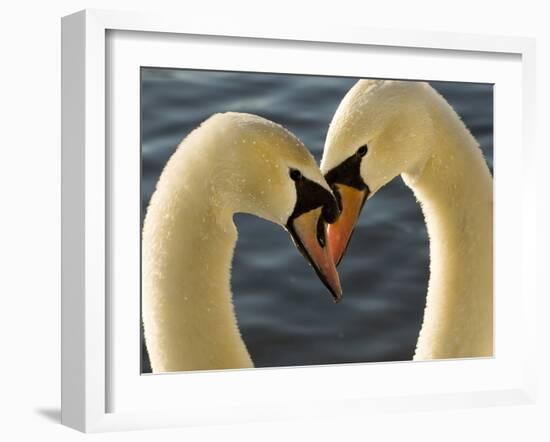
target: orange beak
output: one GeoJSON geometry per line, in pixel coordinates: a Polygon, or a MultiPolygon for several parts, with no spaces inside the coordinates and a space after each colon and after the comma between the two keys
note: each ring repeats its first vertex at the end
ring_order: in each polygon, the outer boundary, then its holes
{"type": "Polygon", "coordinates": [[[336,303],[342,298],[342,289],[340,283],[339,277],[327,237],[326,223],[321,215],[322,211],[321,206],[303,214],[293,219],[287,226],[288,229],[297,247],[314,268],[318,276],[329,290],[333,297],[336,303]]]}
{"type": "Polygon", "coordinates": [[[360,213],[368,195],[368,189],[361,190],[339,183],[334,183],[333,187],[340,197],[341,207],[341,213],[339,217],[333,224],[329,224],[327,230],[327,236],[329,249],[332,254],[332,260],[338,266],[346,250],[355,227],[360,213]]]}

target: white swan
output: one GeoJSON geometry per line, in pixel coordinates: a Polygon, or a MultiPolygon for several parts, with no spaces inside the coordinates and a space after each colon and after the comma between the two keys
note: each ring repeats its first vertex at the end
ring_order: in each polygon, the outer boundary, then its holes
{"type": "MultiPolygon", "coordinates": [[[[399,174],[414,193],[422,208],[430,240],[430,277],[423,323],[418,339],[414,360],[490,356],[493,352],[493,212],[492,177],[477,142],[448,103],[427,83],[413,82],[360,80],[347,94],[337,109],[329,128],[321,167],[341,204],[342,214],[336,223],[329,225],[327,233],[335,261],[339,262],[345,250],[364,202],[386,183],[399,174]]],[[[391,267],[386,274],[391,278],[391,267]]]]}
{"type": "Polygon", "coordinates": [[[281,126],[259,117],[247,114],[227,113],[214,115],[186,137],[165,166],[149,205],[143,226],[142,259],[142,314],[147,349],[154,372],[237,368],[252,367],[253,363],[239,332],[230,291],[230,270],[237,234],[232,217],[237,211],[254,214],[287,228],[299,249],[310,261],[320,277],[337,300],[341,295],[338,275],[325,241],[325,221],[333,221],[338,215],[337,204],[314,159],[301,142],[281,126]]]}

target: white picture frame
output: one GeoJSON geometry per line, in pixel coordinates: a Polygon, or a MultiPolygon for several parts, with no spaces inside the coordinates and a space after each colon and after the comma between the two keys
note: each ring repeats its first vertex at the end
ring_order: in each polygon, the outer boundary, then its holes
{"type": "MultiPolygon", "coordinates": [[[[536,391],[534,357],[536,303],[535,270],[535,199],[533,169],[536,159],[532,132],[535,93],[534,40],[524,38],[404,31],[399,33],[373,29],[315,25],[282,28],[264,23],[233,24],[135,13],[87,10],[62,18],[62,423],[85,432],[192,425],[226,422],[242,422],[316,416],[359,415],[373,412],[533,403],[536,391]],[[510,81],[518,82],[520,90],[510,92],[521,107],[512,114],[522,123],[511,131],[509,140],[516,142],[522,165],[523,187],[508,188],[506,179],[496,180],[496,187],[512,193],[521,208],[507,220],[521,232],[510,246],[514,258],[500,260],[501,272],[496,272],[496,290],[520,290],[515,307],[522,312],[514,325],[521,330],[521,352],[517,352],[519,341],[506,348],[491,361],[466,361],[468,368],[453,361],[410,365],[405,368],[419,381],[431,379],[435,386],[429,390],[405,390],[398,382],[392,391],[382,382],[379,390],[366,392],[342,381],[325,386],[326,392],[316,392],[314,383],[308,384],[308,379],[354,379],[367,369],[372,374],[402,376],[400,364],[378,364],[263,370],[216,373],[216,387],[225,394],[234,394],[230,384],[246,382],[250,391],[231,401],[231,412],[224,412],[224,399],[217,407],[211,392],[205,389],[207,405],[188,408],[167,403],[166,407],[113,407],[111,392],[118,388],[117,397],[129,395],[117,402],[124,404],[137,401],[130,394],[131,389],[158,392],[157,400],[174,388],[175,375],[139,377],[139,361],[135,360],[136,372],[127,378],[117,373],[116,357],[129,360],[125,354],[113,355],[111,342],[120,326],[131,327],[113,316],[109,291],[112,286],[108,268],[114,231],[109,228],[114,200],[109,183],[113,167],[108,145],[113,135],[107,131],[106,122],[110,116],[109,81],[117,75],[109,70],[109,64],[122,52],[113,51],[108,39],[116,35],[140,35],[141,42],[127,42],[127,49],[150,39],[183,39],[187,36],[230,38],[259,44],[269,41],[287,48],[300,45],[339,46],[333,50],[369,47],[381,53],[397,48],[403,52],[419,50],[433,58],[435,67],[438,58],[466,54],[482,66],[485,58],[497,55],[511,58],[510,81]],[[302,386],[268,403],[255,399],[257,392],[271,384],[280,389],[281,382],[302,386]],[[506,275],[515,264],[518,275],[506,275]],[[483,382],[490,378],[495,379],[490,385],[483,382]],[[446,373],[438,379],[437,372],[446,373]]],[[[187,400],[191,402],[203,384],[212,383],[212,374],[187,376],[187,400]]],[[[502,169],[518,158],[502,154],[496,167],[502,169]]],[[[496,324],[506,331],[506,310],[496,316],[496,324]]],[[[139,66],[140,59],[132,56],[137,51],[129,49],[128,66],[139,66]]],[[[500,103],[495,101],[495,114],[508,118],[500,103]]],[[[495,144],[504,149],[505,144],[495,131],[495,144]]],[[[482,72],[464,79],[486,78],[482,72]]],[[[499,247],[496,243],[497,263],[499,247]]]]}

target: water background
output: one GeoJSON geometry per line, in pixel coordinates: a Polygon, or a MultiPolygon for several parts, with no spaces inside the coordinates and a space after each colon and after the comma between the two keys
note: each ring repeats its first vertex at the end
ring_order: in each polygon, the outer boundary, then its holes
{"type": "MultiPolygon", "coordinates": [[[[251,215],[237,214],[235,219],[239,234],[232,271],[232,288],[240,330],[256,367],[408,360],[412,358],[422,319],[428,280],[429,246],[422,214],[411,192],[398,177],[379,191],[366,205],[347,253],[339,268],[344,294],[343,300],[336,305],[313,271],[293,245],[287,232],[280,227],[251,215]]],[[[254,113],[281,124],[298,136],[320,162],[327,129],[338,104],[357,79],[349,78],[142,68],[141,104],[142,166],[142,221],[156,182],[165,164],[183,137],[214,113],[230,111],[254,113]]],[[[456,110],[478,141],[492,170],[493,150],[493,86],[486,84],[430,82],[456,110]]],[[[151,372],[142,334],[142,373],[151,372]]]]}

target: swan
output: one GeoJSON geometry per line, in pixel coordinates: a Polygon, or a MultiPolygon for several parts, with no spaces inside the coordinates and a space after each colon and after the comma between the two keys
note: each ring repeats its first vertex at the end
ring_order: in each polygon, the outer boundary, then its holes
{"type": "Polygon", "coordinates": [[[313,157],[300,141],[280,125],[254,115],[230,112],[211,116],[184,139],[164,167],[149,204],[142,229],[142,312],[145,340],[153,372],[242,368],[253,367],[253,362],[242,339],[235,314],[230,287],[231,263],[238,235],[232,216],[238,212],[253,214],[286,228],[300,251],[304,254],[337,301],[342,295],[338,274],[326,241],[326,222],[333,222],[339,214],[336,201],[313,157]]]}
{"type": "Polygon", "coordinates": [[[430,275],[422,327],[418,337],[414,360],[493,356],[493,196],[492,176],[477,142],[452,108],[429,84],[422,82],[371,80],[359,80],[343,98],[330,124],[326,139],[321,168],[338,201],[342,214],[336,222],[328,226],[327,235],[334,261],[338,264],[342,258],[364,203],[398,174],[414,194],[422,209],[430,241],[430,275]]]}

